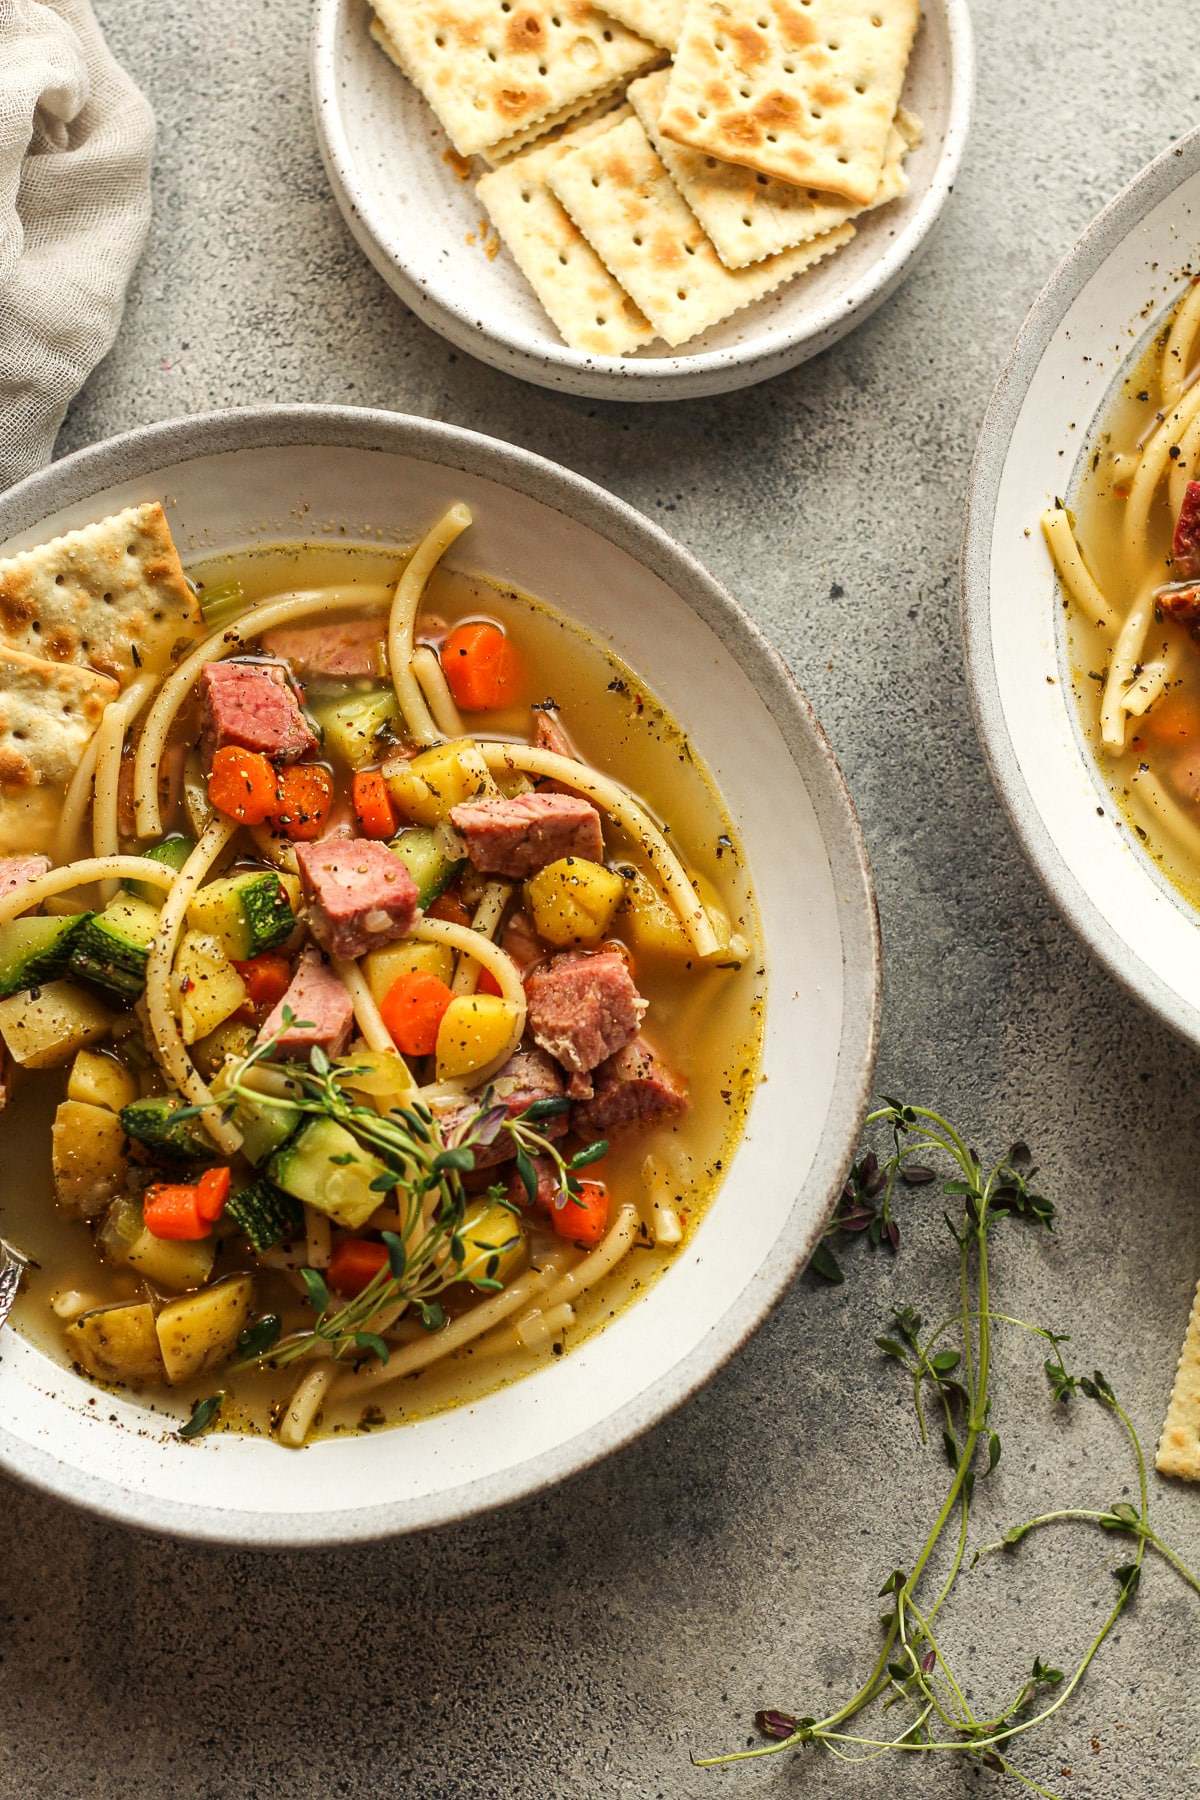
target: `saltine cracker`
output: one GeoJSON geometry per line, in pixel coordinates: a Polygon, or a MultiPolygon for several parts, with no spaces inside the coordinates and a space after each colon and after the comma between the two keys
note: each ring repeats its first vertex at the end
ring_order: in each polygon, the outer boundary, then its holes
{"type": "Polygon", "coordinates": [[[119,696],[118,682],[91,669],[52,662],[0,646],[0,785],[7,789],[25,789],[43,785],[65,785],[72,776],[109,703],[119,696]]]}
{"type": "Polygon", "coordinates": [[[552,144],[530,150],[479,180],[476,190],[501,238],[566,343],[582,353],[615,356],[627,354],[654,339],[654,330],[593,250],[549,188],[547,177],[556,163],[632,115],[626,106],[568,132],[552,144]]]}
{"type": "Polygon", "coordinates": [[[177,646],[200,637],[204,625],[198,604],[186,580],[161,505],[154,502],[128,509],[0,562],[0,644],[49,661],[91,667],[125,685],[141,670],[165,671],[177,646]]]}
{"type": "Polygon", "coordinates": [[[1200,1286],[1198,1286],[1157,1452],[1155,1466],[1160,1473],[1200,1482],[1200,1286]]]}
{"type": "Polygon", "coordinates": [[[566,117],[621,80],[645,71],[659,59],[661,51],[585,0],[371,0],[386,35],[385,48],[427,100],[461,156],[470,156],[566,117]]]}
{"type": "Polygon", "coordinates": [[[553,164],[546,177],[552,190],[608,268],[669,345],[678,346],[771,291],[853,237],[855,227],[847,223],[816,240],[737,272],[725,268],[667,173],[638,118],[633,117],[553,164]]]}
{"type": "Polygon", "coordinates": [[[669,51],[673,51],[677,46],[682,28],[686,0],[600,0],[603,10],[643,37],[669,51]]]}
{"type": "Polygon", "coordinates": [[[842,195],[860,207],[869,205],[878,189],[889,132],[897,109],[911,46],[919,21],[919,0],[689,0],[661,114],[662,131],[676,142],[794,184],[842,195]]]}
{"type": "Polygon", "coordinates": [[[812,188],[798,188],[740,165],[724,162],[674,143],[661,131],[660,114],[669,74],[665,70],[653,72],[630,85],[627,96],[675,184],[704,229],[722,261],[730,268],[741,268],[814,237],[908,192],[903,158],[922,136],[921,123],[901,106],[891,129],[882,176],[870,208],[861,208],[843,198],[812,188]]]}

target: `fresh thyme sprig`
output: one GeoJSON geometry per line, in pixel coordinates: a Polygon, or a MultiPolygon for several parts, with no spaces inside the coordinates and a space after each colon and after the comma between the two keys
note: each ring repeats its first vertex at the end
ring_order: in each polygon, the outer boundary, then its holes
{"type": "MultiPolygon", "coordinates": [[[[1009,1761],[1012,1740],[1046,1722],[1075,1691],[1123,1611],[1138,1591],[1147,1547],[1165,1559],[1199,1595],[1200,1580],[1150,1527],[1147,1468],[1137,1432],[1103,1374],[1071,1375],[1061,1354],[1068,1337],[992,1310],[988,1243],[994,1226],[1011,1215],[1053,1228],[1054,1206],[1034,1190],[1027,1148],[1018,1144],[987,1172],[959,1132],[937,1113],[889,1099],[866,1123],[891,1128],[892,1153],[883,1164],[870,1152],[855,1165],[829,1231],[868,1232],[873,1243],[899,1244],[891,1207],[897,1181],[928,1186],[937,1176],[919,1157],[948,1156],[956,1172],[942,1190],[956,1202],[958,1218],[943,1215],[958,1250],[960,1306],[930,1332],[911,1305],[894,1309],[892,1330],[874,1341],[910,1377],[922,1441],[927,1439],[926,1404],[931,1401],[940,1417],[942,1441],[953,1474],[943,1504],[909,1571],[893,1570],[879,1591],[893,1603],[884,1620],[886,1638],[868,1678],[844,1705],[820,1717],[766,1708],[755,1715],[762,1746],[693,1761],[702,1767],[755,1759],[797,1746],[820,1745],[845,1762],[871,1761],[888,1752],[957,1755],[1010,1776],[1046,1800],[1058,1799],[1009,1761]],[[1079,1392],[1118,1418],[1130,1442],[1138,1471],[1139,1505],[1121,1501],[1106,1510],[1065,1509],[1037,1516],[977,1551],[974,1558],[1015,1546],[1032,1531],[1052,1522],[1075,1519],[1135,1540],[1131,1560],[1116,1567],[1117,1598],[1071,1675],[1036,1658],[1008,1705],[990,1718],[977,1715],[946,1657],[934,1625],[962,1571],[975,1484],[993,1471],[1001,1455],[1001,1440],[989,1422],[992,1403],[992,1327],[1003,1322],[1031,1333],[1050,1347],[1043,1364],[1055,1401],[1067,1406],[1079,1392]],[[899,1704],[907,1715],[902,1729],[891,1738],[848,1727],[877,1702],[885,1711],[899,1704]],[[932,1601],[925,1601],[922,1585],[930,1559],[950,1529],[954,1535],[950,1570],[932,1601]]],[[[844,1279],[831,1255],[825,1278],[844,1279]]]]}

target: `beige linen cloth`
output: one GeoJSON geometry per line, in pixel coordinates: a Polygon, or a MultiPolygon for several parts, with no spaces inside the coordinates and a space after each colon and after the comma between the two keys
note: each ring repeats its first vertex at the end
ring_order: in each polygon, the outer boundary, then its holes
{"type": "Polygon", "coordinates": [[[0,0],[0,490],[46,463],[69,403],[115,338],[130,276],[140,254],[150,216],[150,173],[155,124],[149,105],[108,51],[88,0],[0,0]]]}

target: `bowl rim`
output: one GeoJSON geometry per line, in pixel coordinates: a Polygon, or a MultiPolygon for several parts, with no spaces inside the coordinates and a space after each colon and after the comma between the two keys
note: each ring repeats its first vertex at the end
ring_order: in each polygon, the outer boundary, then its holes
{"type": "Polygon", "coordinates": [[[435,295],[393,241],[394,237],[362,191],[338,106],[336,41],[349,0],[315,0],[310,41],[310,91],[317,144],[334,197],[356,242],[383,278],[422,321],[465,352],[534,384],[590,397],[638,401],[677,399],[733,390],[766,380],[829,347],[882,303],[917,260],[952,193],[969,136],[975,85],[974,39],[968,0],[924,0],[923,11],[936,6],[944,16],[949,48],[947,124],[941,151],[925,192],[907,223],[846,296],[832,298],[799,324],[767,332],[738,345],[688,356],[669,354],[651,359],[591,355],[551,341],[534,350],[506,329],[491,330],[474,317],[455,289],[435,295]]]}
{"type": "Polygon", "coordinates": [[[645,1393],[617,1408],[587,1438],[566,1436],[556,1447],[496,1475],[475,1479],[427,1499],[308,1515],[240,1512],[154,1499],[70,1467],[0,1426],[0,1471],[46,1494],[78,1504],[109,1520],[177,1538],[251,1547],[292,1548],[375,1541],[468,1518],[533,1494],[593,1465],[663,1419],[713,1376],[768,1316],[812,1253],[836,1204],[869,1102],[879,1037],[882,981],[879,919],[867,847],[844,776],[811,705],[759,626],[695,557],[634,508],[585,478],[526,450],[459,427],[383,411],[319,405],[271,405],[225,410],[142,426],[75,452],[0,494],[0,542],[108,486],[152,476],[157,470],[225,452],[320,445],[395,453],[490,480],[561,512],[614,544],[667,583],[715,634],[756,684],[808,791],[830,866],[837,903],[845,994],[837,1062],[820,1145],[801,1190],[817,1202],[807,1221],[798,1220],[796,1205],[764,1260],[695,1350],[645,1393]]]}
{"type": "Polygon", "coordinates": [[[1110,924],[1069,866],[1037,807],[1022,772],[1004,712],[992,650],[990,560],[996,513],[1012,435],[1020,412],[1048,346],[1072,306],[1113,253],[1151,211],[1200,170],[1200,128],[1190,129],[1140,170],[1095,217],[1058,266],[1031,307],[1007,357],[985,413],[970,470],[961,552],[962,625],[969,687],[976,727],[996,790],[1024,854],[1069,923],[1118,982],[1182,1036],[1200,1043],[1200,1008],[1184,1000],[1142,958],[1125,937],[1110,924]]]}

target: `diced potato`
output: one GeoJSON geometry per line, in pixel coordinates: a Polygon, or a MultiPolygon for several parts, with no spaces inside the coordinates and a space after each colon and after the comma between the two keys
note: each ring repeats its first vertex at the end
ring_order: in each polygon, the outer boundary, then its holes
{"type": "Polygon", "coordinates": [[[173,986],[183,1042],[191,1044],[209,1035],[246,1001],[245,985],[215,937],[189,930],[184,937],[175,956],[173,986]]]}
{"type": "Polygon", "coordinates": [[[463,1265],[463,1278],[474,1285],[481,1279],[506,1282],[522,1260],[525,1252],[525,1237],[520,1221],[507,1207],[493,1203],[465,1222],[461,1232],[466,1254],[463,1265]]]}
{"type": "Polygon", "coordinates": [[[38,989],[16,994],[0,1002],[0,1035],[15,1062],[34,1071],[60,1066],[70,1061],[79,1050],[97,1042],[109,1032],[114,1016],[96,996],[65,979],[45,983],[38,989]]]}
{"type": "Polygon", "coordinates": [[[487,1064],[501,1053],[511,1034],[516,1016],[514,1005],[496,995],[478,994],[455,996],[443,1015],[436,1042],[436,1074],[439,1081],[467,1075],[487,1064]]]}
{"type": "Polygon", "coordinates": [[[106,1108],[68,1098],[58,1106],[52,1129],[52,1164],[57,1204],[85,1220],[100,1212],[124,1188],[127,1166],[124,1150],[126,1137],[118,1116],[106,1108]]]}
{"type": "Polygon", "coordinates": [[[125,1260],[154,1285],[175,1293],[202,1286],[211,1276],[216,1253],[216,1240],[212,1237],[200,1240],[169,1240],[160,1238],[144,1228],[125,1251],[125,1260]]]}
{"type": "Polygon", "coordinates": [[[602,939],[624,894],[625,884],[622,875],[582,858],[568,857],[547,865],[524,884],[525,901],[540,938],[557,947],[594,946],[602,939]]]}
{"type": "Polygon", "coordinates": [[[694,956],[693,947],[674,910],[649,878],[642,871],[626,869],[626,892],[618,914],[617,925],[636,951],[686,960],[694,956]]]}
{"type": "Polygon", "coordinates": [[[430,973],[449,985],[454,971],[454,953],[444,944],[400,941],[369,952],[362,960],[362,966],[372,995],[378,1005],[382,1002],[391,986],[400,975],[415,972],[430,973]]]}
{"type": "Polygon", "coordinates": [[[67,1098],[115,1112],[139,1097],[139,1086],[133,1074],[112,1056],[84,1049],[77,1054],[68,1077],[67,1098]]]}
{"type": "Polygon", "coordinates": [[[253,1297],[253,1279],[247,1274],[239,1274],[171,1302],[160,1311],[156,1322],[159,1347],[168,1380],[173,1386],[189,1382],[222,1364],[233,1352],[250,1310],[253,1297]]]}
{"type": "Polygon", "coordinates": [[[351,1094],[372,1098],[381,1112],[408,1105],[418,1092],[416,1081],[404,1058],[394,1051],[374,1052],[360,1042],[351,1046],[345,1055],[338,1060],[338,1068],[344,1071],[341,1083],[351,1094]]]}
{"type": "Polygon", "coordinates": [[[419,824],[433,826],[445,819],[453,807],[471,799],[496,795],[498,791],[475,739],[463,738],[424,751],[410,762],[398,761],[387,765],[385,773],[392,798],[404,818],[419,824]]]}
{"type": "Polygon", "coordinates": [[[147,1302],[107,1307],[87,1313],[67,1329],[65,1336],[75,1357],[95,1376],[102,1380],[125,1385],[138,1385],[162,1381],[164,1372],[153,1308],[147,1302]]]}
{"type": "Polygon", "coordinates": [[[191,1046],[193,1059],[202,1076],[211,1083],[230,1057],[241,1058],[247,1054],[254,1042],[255,1032],[252,1025],[229,1018],[191,1046]]]}

